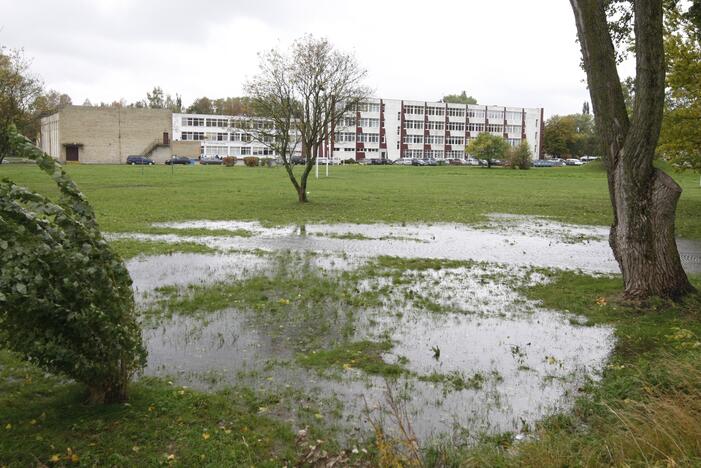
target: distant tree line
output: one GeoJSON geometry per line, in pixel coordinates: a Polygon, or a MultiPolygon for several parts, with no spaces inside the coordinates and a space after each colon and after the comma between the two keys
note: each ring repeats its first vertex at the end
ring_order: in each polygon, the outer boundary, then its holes
{"type": "Polygon", "coordinates": [[[71,103],[70,97],[55,90],[45,90],[44,85],[40,78],[30,72],[30,61],[26,58],[22,49],[10,49],[0,46],[0,162],[7,156],[12,153],[7,130],[12,122],[19,132],[34,141],[39,133],[41,118],[51,114],[62,107],[71,103]]]}
{"type": "Polygon", "coordinates": [[[582,114],[556,115],[546,121],[543,135],[544,139],[543,148],[546,154],[559,157],[579,157],[587,155],[597,155],[601,154],[600,144],[595,127],[593,116],[589,112],[589,103],[584,103],[582,114]]]}

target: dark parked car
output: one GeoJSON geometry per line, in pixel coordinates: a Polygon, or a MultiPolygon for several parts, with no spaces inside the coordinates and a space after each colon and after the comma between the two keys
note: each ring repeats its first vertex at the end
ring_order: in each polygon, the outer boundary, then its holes
{"type": "Polygon", "coordinates": [[[304,165],[305,163],[305,158],[300,156],[294,156],[290,158],[290,163],[293,165],[304,165]]]}
{"type": "Polygon", "coordinates": [[[172,158],[165,161],[166,166],[167,165],[176,165],[174,164],[188,165],[193,163],[193,161],[189,158],[182,156],[173,156],[172,158]]]}
{"type": "Polygon", "coordinates": [[[219,158],[216,157],[212,158],[208,158],[204,157],[199,159],[201,160],[199,161],[201,165],[221,165],[223,164],[223,160],[219,158]]]}
{"type": "Polygon", "coordinates": [[[426,164],[424,160],[418,159],[412,159],[412,166],[425,166],[426,164]]]}
{"type": "Polygon", "coordinates": [[[127,157],[127,159],[126,163],[130,165],[153,165],[155,164],[153,160],[144,156],[136,155],[131,155],[127,157]]]}
{"type": "Polygon", "coordinates": [[[369,160],[371,166],[372,165],[384,165],[391,164],[391,161],[387,160],[389,159],[374,158],[369,160]]]}
{"type": "Polygon", "coordinates": [[[435,159],[429,158],[423,159],[424,165],[429,166],[436,166],[438,165],[438,161],[435,159]]]}

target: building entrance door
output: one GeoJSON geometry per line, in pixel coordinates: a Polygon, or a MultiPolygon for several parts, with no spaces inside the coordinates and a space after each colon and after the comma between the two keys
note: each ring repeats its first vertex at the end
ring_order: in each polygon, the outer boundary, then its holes
{"type": "Polygon", "coordinates": [[[66,161],[71,161],[78,162],[79,160],[79,147],[76,145],[70,145],[66,146],[66,161]]]}

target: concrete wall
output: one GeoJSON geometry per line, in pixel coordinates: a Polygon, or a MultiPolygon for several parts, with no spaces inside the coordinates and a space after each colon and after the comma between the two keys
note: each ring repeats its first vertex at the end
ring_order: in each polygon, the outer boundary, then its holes
{"type": "Polygon", "coordinates": [[[189,157],[190,158],[199,158],[201,151],[201,145],[199,141],[171,141],[171,152],[173,155],[189,157]]]}
{"type": "Polygon", "coordinates": [[[42,120],[42,149],[45,145],[45,135],[56,135],[53,127],[58,121],[58,149],[55,136],[47,145],[48,153],[65,163],[67,145],[77,145],[79,149],[79,162],[84,163],[125,163],[127,156],[144,154],[146,150],[158,150],[160,157],[162,152],[155,146],[155,142],[163,143],[163,132],[172,137],[172,112],[168,110],[100,107],[69,106],[58,112],[58,120],[53,115],[42,120]]]}

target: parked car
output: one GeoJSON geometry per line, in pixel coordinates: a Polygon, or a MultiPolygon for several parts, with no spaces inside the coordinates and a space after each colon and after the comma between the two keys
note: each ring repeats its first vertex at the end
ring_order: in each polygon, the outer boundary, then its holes
{"type": "Polygon", "coordinates": [[[580,159],[580,161],[587,163],[586,162],[594,161],[599,159],[599,157],[595,156],[582,156],[580,159]]]}
{"type": "Polygon", "coordinates": [[[550,160],[546,160],[538,159],[533,161],[532,166],[533,167],[552,167],[552,164],[550,160]]]}
{"type": "Polygon", "coordinates": [[[572,158],[564,161],[564,163],[568,166],[580,166],[584,164],[583,162],[578,159],[574,158],[572,158]]]}
{"type": "Polygon", "coordinates": [[[423,160],[426,166],[436,166],[438,165],[438,161],[436,159],[430,158],[426,158],[423,160]]]}
{"type": "Polygon", "coordinates": [[[167,165],[186,165],[193,164],[193,162],[190,158],[182,156],[174,156],[164,162],[167,165]]]}
{"type": "Polygon", "coordinates": [[[395,165],[412,165],[413,161],[413,160],[405,158],[401,158],[396,160],[392,163],[395,165]]]}
{"type": "Polygon", "coordinates": [[[223,164],[223,160],[217,157],[210,158],[208,157],[201,157],[199,161],[200,165],[219,165],[223,164]]]}
{"type": "Polygon", "coordinates": [[[465,165],[466,163],[463,159],[453,158],[454,159],[449,159],[448,162],[451,165],[465,165]]]}
{"type": "Polygon", "coordinates": [[[491,161],[491,165],[494,166],[504,166],[504,161],[499,159],[495,159],[491,161]]]}
{"type": "Polygon", "coordinates": [[[292,156],[289,160],[292,165],[304,165],[305,163],[306,162],[304,157],[300,156],[292,156]]]}
{"type": "Polygon", "coordinates": [[[131,155],[127,157],[127,159],[126,163],[130,165],[154,165],[155,163],[154,161],[147,157],[139,155],[131,155]]]}
{"type": "Polygon", "coordinates": [[[390,160],[386,159],[377,158],[373,158],[369,160],[371,165],[384,165],[391,164],[390,160]]]}
{"type": "Polygon", "coordinates": [[[426,164],[424,160],[418,159],[414,158],[416,159],[412,159],[411,162],[412,166],[425,166],[426,164]]]}

